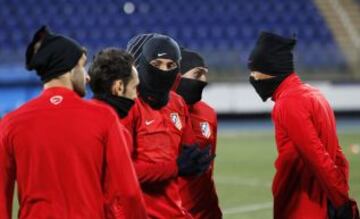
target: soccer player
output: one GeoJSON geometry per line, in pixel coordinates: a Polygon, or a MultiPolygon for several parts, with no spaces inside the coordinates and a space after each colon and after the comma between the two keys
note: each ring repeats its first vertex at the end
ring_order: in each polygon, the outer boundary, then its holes
{"type": "Polygon", "coordinates": [[[17,181],[20,208],[18,218],[94,218],[101,219],[126,217],[135,219],[146,218],[145,208],[142,201],[140,190],[128,151],[122,128],[119,123],[115,114],[112,110],[89,103],[81,98],[85,93],[85,83],[89,79],[84,68],[86,61],[86,54],[81,46],[75,41],[67,37],[51,33],[46,27],[42,27],[35,35],[26,52],[26,61],[27,69],[36,71],[44,85],[44,90],[41,95],[25,104],[18,109],[4,117],[0,125],[0,219],[11,219],[12,203],[15,180],[17,181]]]}
{"type": "Polygon", "coordinates": [[[278,153],[278,157],[275,163],[276,173],[273,183],[274,209],[274,219],[281,219],[316,219],[348,219],[359,218],[357,207],[355,201],[349,199],[348,192],[349,188],[348,177],[348,162],[344,156],[338,141],[333,110],[321,92],[308,84],[304,84],[294,70],[293,57],[292,51],[296,43],[295,39],[287,38],[267,32],[262,32],[249,58],[250,82],[264,102],[270,97],[275,103],[272,114],[272,118],[275,126],[275,134],[278,153]]]}
{"type": "Polygon", "coordinates": [[[138,73],[134,65],[134,59],[129,53],[124,50],[116,48],[107,48],[102,50],[95,55],[94,59],[89,68],[90,82],[90,86],[94,94],[94,98],[97,103],[109,105],[116,111],[120,119],[125,118],[128,114],[129,111],[135,103],[135,99],[137,96],[137,87],[139,83],[138,73]]]}
{"type": "MultiPolygon", "coordinates": [[[[204,87],[207,85],[207,76],[208,69],[202,57],[198,53],[185,49],[181,49],[181,55],[180,72],[182,75],[177,88],[176,92],[183,97],[186,103],[189,107],[190,119],[196,136],[196,140],[202,149],[211,144],[211,153],[214,157],[216,150],[217,128],[217,115],[213,108],[201,100],[204,87]]],[[[213,178],[214,162],[213,160],[209,169],[202,176],[196,176],[180,177],[180,191],[184,207],[191,213],[194,218],[199,219],[218,219],[222,218],[222,213],[219,206],[218,199],[213,178]]]]}
{"type": "Polygon", "coordinates": [[[140,83],[138,87],[139,98],[135,99],[135,104],[123,122],[128,127],[134,138],[134,146],[132,154],[135,167],[142,189],[149,217],[162,219],[175,218],[192,218],[182,205],[178,182],[178,176],[201,174],[209,168],[212,158],[209,154],[209,147],[200,151],[194,144],[195,140],[185,102],[181,97],[171,90],[173,84],[179,71],[181,55],[178,45],[173,39],[167,36],[156,34],[142,34],[133,38],[128,44],[127,50],[134,56],[139,74],[140,83]]]}

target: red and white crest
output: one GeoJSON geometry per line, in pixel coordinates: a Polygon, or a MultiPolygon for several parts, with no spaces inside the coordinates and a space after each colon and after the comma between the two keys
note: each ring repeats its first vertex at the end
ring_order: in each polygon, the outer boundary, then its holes
{"type": "Polygon", "coordinates": [[[211,135],[211,131],[210,126],[208,122],[200,122],[200,127],[202,134],[205,138],[209,138],[211,135]]]}
{"type": "Polygon", "coordinates": [[[50,103],[54,104],[52,105],[57,105],[61,103],[63,101],[63,97],[59,95],[55,95],[57,96],[52,96],[50,99],[50,103]]]}
{"type": "Polygon", "coordinates": [[[170,116],[171,120],[177,129],[180,130],[182,129],[182,125],[181,120],[178,113],[171,113],[170,116]]]}

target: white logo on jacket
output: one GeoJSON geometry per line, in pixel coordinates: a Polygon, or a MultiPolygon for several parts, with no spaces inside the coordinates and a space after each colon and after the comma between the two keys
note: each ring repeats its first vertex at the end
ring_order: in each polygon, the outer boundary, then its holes
{"type": "Polygon", "coordinates": [[[155,121],[153,120],[146,120],[145,123],[145,125],[149,126],[150,125],[155,121]]]}
{"type": "Polygon", "coordinates": [[[182,124],[178,113],[171,113],[170,116],[171,120],[177,129],[180,130],[182,129],[182,124]]]}
{"type": "Polygon", "coordinates": [[[52,96],[50,99],[50,103],[54,104],[52,105],[57,105],[61,103],[63,101],[63,97],[59,95],[55,95],[57,96],[52,96]]]}
{"type": "Polygon", "coordinates": [[[200,127],[202,134],[205,138],[209,138],[211,135],[211,131],[210,126],[208,122],[200,122],[200,127]]]}

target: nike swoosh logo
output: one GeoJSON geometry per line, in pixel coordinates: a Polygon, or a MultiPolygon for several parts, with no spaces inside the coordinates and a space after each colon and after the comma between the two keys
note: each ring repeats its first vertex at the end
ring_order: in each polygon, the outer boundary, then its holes
{"type": "Polygon", "coordinates": [[[168,53],[158,53],[158,57],[160,57],[166,55],[168,53]]]}
{"type": "Polygon", "coordinates": [[[147,126],[153,123],[155,121],[153,120],[146,120],[145,122],[145,126],[146,124],[147,126]]]}

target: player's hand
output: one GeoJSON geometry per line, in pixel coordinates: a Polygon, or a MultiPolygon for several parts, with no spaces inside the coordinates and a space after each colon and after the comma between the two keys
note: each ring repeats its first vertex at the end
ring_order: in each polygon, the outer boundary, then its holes
{"type": "Polygon", "coordinates": [[[360,215],[358,206],[356,201],[352,199],[350,199],[350,204],[352,209],[353,215],[353,219],[360,219],[360,215]]]}
{"type": "Polygon", "coordinates": [[[206,148],[201,150],[200,152],[200,156],[198,156],[197,163],[198,175],[200,175],[207,171],[209,168],[211,164],[215,157],[215,155],[211,154],[211,145],[208,145],[206,148]]]}
{"type": "Polygon", "coordinates": [[[344,204],[340,207],[335,210],[335,217],[329,219],[360,219],[358,207],[356,201],[355,201],[351,199],[349,201],[344,204]]]}
{"type": "Polygon", "coordinates": [[[182,151],[181,152],[177,160],[178,170],[180,176],[186,176],[197,175],[199,171],[199,168],[197,168],[197,160],[203,155],[196,144],[192,144],[194,145],[183,145],[182,151]]]}
{"type": "Polygon", "coordinates": [[[201,150],[197,144],[192,144],[194,145],[183,145],[183,149],[177,161],[180,176],[193,176],[197,175],[197,176],[201,175],[208,170],[211,163],[215,157],[216,156],[211,154],[211,145],[209,145],[205,148],[201,150]]]}

